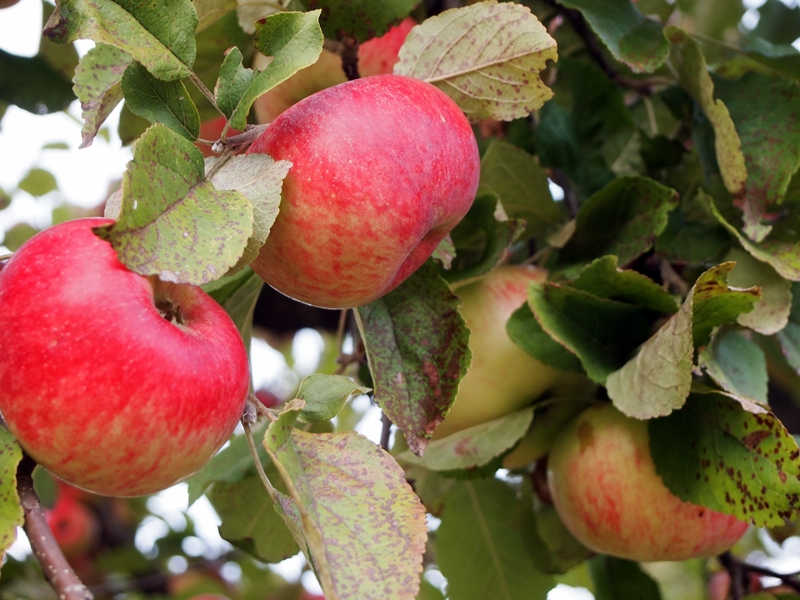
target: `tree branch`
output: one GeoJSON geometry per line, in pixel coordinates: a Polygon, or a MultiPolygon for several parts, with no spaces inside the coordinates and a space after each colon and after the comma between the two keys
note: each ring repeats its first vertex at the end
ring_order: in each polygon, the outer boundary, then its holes
{"type": "Polygon", "coordinates": [[[38,496],[34,488],[32,474],[36,464],[26,453],[18,468],[17,475],[17,489],[24,514],[24,530],[46,577],[58,596],[59,600],[93,600],[93,595],[78,577],[68,562],[53,535],[40,504],[38,496]]]}
{"type": "Polygon", "coordinates": [[[347,36],[342,41],[342,49],[341,56],[343,69],[349,81],[360,78],[358,66],[358,55],[359,41],[353,36],[347,36]]]}
{"type": "Polygon", "coordinates": [[[750,564],[735,557],[729,551],[719,556],[719,559],[724,568],[728,571],[731,577],[732,587],[732,593],[734,600],[738,600],[744,597],[746,591],[745,586],[747,575],[751,573],[775,578],[781,581],[783,585],[795,591],[800,592],[800,573],[779,574],[770,569],[755,565],[750,564]]]}
{"type": "Polygon", "coordinates": [[[382,412],[381,418],[382,426],[382,430],[380,442],[380,446],[388,452],[391,432],[392,422],[388,417],[385,412],[382,412]]]}

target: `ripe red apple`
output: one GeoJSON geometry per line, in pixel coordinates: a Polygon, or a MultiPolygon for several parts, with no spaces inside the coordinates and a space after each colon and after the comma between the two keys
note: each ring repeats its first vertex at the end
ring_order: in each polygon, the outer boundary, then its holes
{"type": "MultiPolygon", "coordinates": [[[[254,106],[256,117],[259,123],[270,123],[281,113],[299,101],[319,91],[346,82],[347,78],[342,67],[341,57],[333,52],[323,49],[317,62],[310,66],[297,72],[290,78],[256,99],[254,106]]],[[[409,17],[380,37],[371,39],[358,47],[359,73],[364,77],[391,73],[398,58],[398,53],[408,33],[416,23],[409,17]]],[[[272,59],[257,53],[254,63],[254,69],[263,70],[272,59]]]]}
{"type": "Polygon", "coordinates": [[[293,165],[284,181],[280,211],[265,245],[251,267],[269,284],[286,295],[306,303],[332,309],[360,306],[386,294],[415,271],[470,208],[477,188],[480,167],[476,141],[465,115],[447,95],[428,83],[402,76],[383,75],[354,80],[316,93],[283,112],[249,148],[248,153],[265,153],[277,160],[290,160],[293,165]]]}
{"type": "Polygon", "coordinates": [[[681,500],[670,492],[656,472],[650,453],[647,423],[627,417],[608,402],[590,407],[568,424],[555,440],[548,458],[548,480],[555,507],[568,529],[586,546],[598,552],[638,561],[673,561],[717,555],[729,549],[744,533],[749,524],[734,517],[681,500]]]}
{"type": "Polygon", "coordinates": [[[434,438],[442,438],[461,430],[492,420],[524,407],[549,390],[561,393],[583,391],[588,387],[585,376],[558,370],[544,364],[524,351],[511,340],[506,329],[506,324],[512,313],[526,302],[528,285],[532,282],[540,282],[546,280],[547,272],[539,268],[519,265],[503,265],[476,282],[461,287],[456,290],[462,301],[460,311],[470,331],[469,346],[472,352],[472,362],[459,387],[454,404],[434,433],[434,438]]]}
{"type": "Polygon", "coordinates": [[[97,518],[86,506],[72,497],[61,495],[51,510],[46,511],[46,520],[66,559],[73,559],[85,554],[94,548],[99,539],[100,530],[97,518]]]}
{"type": "Polygon", "coordinates": [[[78,487],[105,495],[133,496],[156,492],[184,479],[205,464],[229,437],[241,416],[250,384],[247,352],[233,322],[215,301],[195,286],[166,283],[130,272],[118,259],[112,247],[93,233],[91,228],[111,223],[107,218],[66,221],[37,234],[18,249],[0,275],[0,413],[25,450],[53,474],[78,487]]]}

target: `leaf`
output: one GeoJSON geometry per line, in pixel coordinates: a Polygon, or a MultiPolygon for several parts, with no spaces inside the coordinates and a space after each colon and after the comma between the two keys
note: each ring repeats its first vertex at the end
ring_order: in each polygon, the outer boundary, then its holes
{"type": "MultiPolygon", "coordinates": [[[[237,4],[236,0],[192,0],[197,14],[198,22],[196,33],[199,33],[230,12],[237,9],[237,4]]],[[[253,30],[247,33],[253,33],[253,30]]]]}
{"type": "Polygon", "coordinates": [[[54,176],[49,171],[33,166],[18,184],[19,189],[28,193],[33,196],[40,197],[58,189],[58,185],[54,176]]]}
{"type": "Polygon", "coordinates": [[[237,16],[239,25],[246,33],[252,35],[256,32],[256,27],[255,23],[260,20],[283,10],[288,10],[293,0],[254,0],[256,1],[240,2],[236,3],[237,16]]]}
{"type": "Polygon", "coordinates": [[[526,532],[520,528],[520,507],[513,490],[498,479],[458,482],[447,496],[440,526],[437,532],[436,545],[438,566],[448,581],[449,598],[456,600],[545,600],[549,590],[555,586],[554,578],[539,571],[525,543],[526,532]]]}
{"type": "MultiPolygon", "coordinates": [[[[266,491],[260,477],[255,475],[238,482],[215,482],[208,495],[211,503],[223,523],[219,527],[220,537],[267,563],[277,563],[298,553],[298,545],[281,517],[276,511],[273,503],[266,491]]],[[[267,475],[279,476],[273,467],[267,475]]]]}
{"type": "Polygon", "coordinates": [[[0,427],[0,562],[4,557],[6,552],[16,540],[17,534],[17,527],[22,526],[24,521],[24,516],[17,490],[16,474],[18,465],[22,459],[22,450],[15,438],[5,427],[0,427]]]}
{"type": "Polygon", "coordinates": [[[75,93],[80,101],[84,123],[82,130],[82,142],[79,148],[85,148],[91,145],[101,126],[123,98],[121,83],[123,74],[132,61],[130,55],[110,45],[99,43],[81,58],[73,79],[75,93]]]}
{"type": "MultiPolygon", "coordinates": [[[[276,161],[264,154],[232,155],[227,161],[211,178],[211,182],[216,190],[235,190],[247,197],[252,204],[254,221],[252,234],[239,261],[230,270],[235,272],[243,268],[255,259],[266,240],[270,230],[278,214],[281,198],[282,183],[293,163],[284,160],[276,161]]],[[[214,157],[207,159],[206,170],[210,171],[218,159],[214,157]]]]}
{"type": "Polygon", "coordinates": [[[34,114],[45,114],[65,110],[75,98],[71,84],[62,74],[52,67],[41,56],[27,57],[16,56],[0,49],[0,104],[5,103],[12,104],[34,114]]]}
{"type": "Polygon", "coordinates": [[[736,265],[728,276],[728,284],[733,287],[742,288],[758,287],[761,291],[761,298],[754,306],[752,311],[740,314],[737,320],[740,325],[750,328],[765,335],[771,335],[783,329],[788,322],[792,302],[791,283],[780,276],[771,266],[756,259],[739,249],[733,249],[726,256],[726,261],[735,261],[736,265]]]}
{"type": "Polygon", "coordinates": [[[328,375],[320,373],[315,373],[303,379],[295,397],[305,400],[305,406],[297,418],[302,422],[311,423],[330,420],[338,414],[347,400],[352,395],[369,393],[370,389],[356,384],[349,378],[337,375],[328,375]]]}
{"type": "Polygon", "coordinates": [[[631,0],[566,0],[561,3],[566,7],[579,10],[595,32],[608,48],[616,59],[625,64],[637,73],[654,71],[664,63],[669,50],[669,46],[661,30],[661,26],[643,15],[631,0]]]}
{"type": "Polygon", "coordinates": [[[538,76],[549,60],[557,60],[556,44],[528,7],[512,3],[481,2],[468,7],[445,11],[412,29],[400,51],[394,73],[424,80],[437,86],[454,99],[472,122],[489,117],[506,121],[525,116],[540,107],[553,95],[538,76]]]}
{"type": "Polygon", "coordinates": [[[189,76],[196,52],[194,33],[198,23],[197,16],[191,0],[172,0],[155,4],[124,0],[109,2],[102,0],[62,0],[45,26],[43,35],[54,42],[66,43],[81,39],[89,39],[114,46],[127,53],[140,63],[156,78],[166,81],[172,81],[189,76]]]}
{"type": "Polygon", "coordinates": [[[315,63],[320,55],[324,38],[318,22],[320,14],[318,10],[306,13],[284,12],[271,15],[256,24],[256,48],[263,54],[273,59],[261,73],[245,68],[242,64],[242,53],[236,48],[229,51],[223,63],[215,90],[215,95],[221,110],[229,119],[232,128],[245,130],[247,116],[256,98],[292,76],[297,71],[315,63]]]}
{"type": "Polygon", "coordinates": [[[752,522],[758,527],[782,525],[784,519],[796,515],[800,493],[800,451],[794,439],[772,413],[753,414],[744,410],[736,401],[718,394],[692,394],[684,408],[664,418],[651,420],[649,426],[651,450],[656,470],[672,493],[683,499],[752,522]]]}
{"type": "Polygon", "coordinates": [[[692,342],[693,289],[677,313],[648,340],[644,343],[635,357],[630,360],[620,369],[608,375],[606,382],[607,391],[616,408],[628,416],[640,419],[647,419],[668,414],[684,405],[691,386],[694,348],[692,342]]]}
{"type": "Polygon", "coordinates": [[[323,12],[320,21],[324,33],[327,38],[336,39],[352,36],[362,43],[372,38],[379,37],[386,33],[390,27],[407,17],[419,0],[383,0],[379,3],[372,0],[306,0],[308,10],[319,9],[323,12]]]}
{"type": "Polygon", "coordinates": [[[220,277],[238,260],[252,231],[253,209],[246,197],[237,192],[215,190],[210,182],[203,180],[204,168],[202,156],[197,148],[189,141],[161,125],[155,125],[147,130],[135,147],[134,157],[123,177],[123,193],[121,213],[114,224],[97,228],[98,235],[112,244],[124,264],[130,269],[143,275],[157,275],[164,281],[199,285],[220,277]]]}
{"type": "Polygon", "coordinates": [[[467,345],[469,331],[457,309],[460,302],[429,261],[393,291],[378,300],[358,308],[356,314],[375,388],[374,400],[403,433],[412,451],[420,456],[424,452],[431,434],[453,403],[458,385],[472,357],[467,345]]]}
{"type": "Polygon", "coordinates": [[[635,271],[618,269],[616,256],[605,256],[597,259],[582,269],[574,281],[569,284],[573,288],[585,291],[600,297],[626,302],[657,312],[671,314],[676,312],[679,308],[674,299],[660,286],[654,282],[650,278],[635,271]]]}
{"type": "Polygon", "coordinates": [[[200,119],[198,111],[185,87],[181,81],[162,81],[154,77],[139,63],[134,62],[124,72],[121,82],[121,89],[129,108],[134,114],[146,118],[153,124],[162,123],[189,140],[197,139],[200,127],[200,119]]]}
{"type": "Polygon", "coordinates": [[[491,143],[481,158],[481,173],[478,193],[492,193],[498,197],[507,215],[512,218],[525,219],[526,229],[522,235],[525,239],[533,237],[537,238],[557,229],[563,219],[560,208],[552,199],[546,174],[532,155],[509,143],[497,140],[491,143]]]}
{"type": "Polygon", "coordinates": [[[725,104],[720,100],[714,98],[714,84],[708,71],[706,63],[698,43],[678,27],[670,25],[664,28],[664,33],[673,45],[672,61],[679,74],[681,85],[698,104],[713,126],[715,134],[716,157],[725,186],[734,198],[742,196],[745,192],[745,185],[748,175],[744,156],[741,150],[741,141],[725,104]]]}
{"type": "Polygon", "coordinates": [[[635,562],[610,556],[599,555],[588,561],[589,570],[594,586],[595,600],[638,600],[644,598],[651,600],[661,600],[662,597],[657,582],[653,579],[635,562]]]}
{"type": "Polygon", "coordinates": [[[529,305],[525,304],[513,312],[506,324],[506,328],[509,336],[518,346],[533,357],[547,365],[563,371],[582,372],[583,368],[578,357],[564,346],[553,339],[542,327],[537,321],[529,305]]]}
{"type": "Polygon", "coordinates": [[[406,463],[418,465],[436,471],[445,471],[461,469],[470,469],[484,465],[511,448],[525,435],[533,419],[533,408],[529,407],[488,422],[456,432],[444,438],[433,441],[429,444],[423,457],[418,457],[409,450],[398,455],[398,460],[406,463]]]}
{"type": "Polygon", "coordinates": [[[537,321],[546,333],[578,357],[590,378],[597,383],[604,383],[607,376],[623,365],[632,351],[648,336],[649,328],[643,310],[630,304],[598,297],[580,290],[552,283],[534,284],[528,287],[528,303],[537,321]]]}
{"type": "Polygon", "coordinates": [[[247,349],[251,347],[253,317],[255,306],[264,283],[265,282],[250,269],[245,269],[232,276],[224,277],[203,286],[205,291],[215,299],[225,310],[238,329],[247,349]]]}
{"type": "Polygon", "coordinates": [[[765,355],[759,346],[738,331],[722,328],[716,332],[707,348],[699,356],[699,364],[721,388],[732,394],[763,405],[767,405],[767,365],[765,355]]]}
{"type": "Polygon", "coordinates": [[[792,306],[789,318],[789,322],[785,328],[777,334],[777,338],[780,343],[784,356],[791,367],[800,375],[800,283],[794,283],[791,290],[792,296],[792,306]]]}
{"type": "Polygon", "coordinates": [[[645,177],[620,177],[611,182],[600,191],[591,196],[581,207],[577,215],[575,234],[563,249],[561,260],[569,263],[588,260],[598,255],[609,254],[617,256],[622,266],[652,248],[655,239],[666,227],[668,213],[678,206],[678,195],[676,191],[645,177]]]}
{"type": "MultiPolygon", "coordinates": [[[[269,453],[280,466],[281,474],[291,493],[291,506],[284,501],[284,510],[299,512],[302,534],[326,596],[334,598],[378,598],[390,596],[399,600],[412,600],[418,591],[426,534],[424,508],[406,481],[402,470],[387,452],[355,432],[312,434],[297,430],[281,431],[280,420],[270,425],[264,441],[269,453]],[[320,564],[327,565],[326,573],[320,571],[320,564]]],[[[295,534],[299,533],[295,517],[295,534]]]]}

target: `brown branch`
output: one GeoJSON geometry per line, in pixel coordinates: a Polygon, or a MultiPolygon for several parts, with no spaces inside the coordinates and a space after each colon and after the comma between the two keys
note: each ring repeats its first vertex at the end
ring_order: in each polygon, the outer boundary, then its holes
{"type": "Polygon", "coordinates": [[[360,78],[358,63],[358,55],[359,41],[353,36],[347,36],[342,41],[342,49],[341,56],[343,69],[348,80],[351,81],[360,78]]]}
{"type": "Polygon", "coordinates": [[[744,597],[746,592],[745,585],[748,574],[753,573],[778,579],[785,586],[795,591],[800,592],[800,573],[781,574],[767,568],[750,564],[735,557],[729,552],[722,554],[718,557],[722,565],[730,573],[732,584],[732,593],[734,600],[738,600],[744,597]]]}
{"type": "Polygon", "coordinates": [[[46,577],[60,600],[93,600],[93,595],[78,577],[68,562],[53,535],[40,504],[38,496],[34,488],[32,474],[36,464],[26,453],[17,470],[17,489],[24,514],[24,530],[46,577]]]}
{"type": "Polygon", "coordinates": [[[382,426],[382,430],[380,442],[380,446],[388,452],[392,425],[392,421],[388,417],[384,411],[381,417],[382,426]]]}

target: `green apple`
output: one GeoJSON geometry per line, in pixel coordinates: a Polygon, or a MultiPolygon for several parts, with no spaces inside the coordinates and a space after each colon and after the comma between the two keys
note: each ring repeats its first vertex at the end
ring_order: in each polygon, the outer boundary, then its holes
{"type": "Polygon", "coordinates": [[[590,407],[573,420],[560,432],[551,449],[548,460],[548,482],[555,507],[568,529],[587,547],[601,553],[637,561],[673,561],[717,555],[730,549],[748,528],[748,523],[705,507],[683,501],[671,493],[655,470],[650,451],[647,422],[627,417],[608,402],[590,407]]]}

